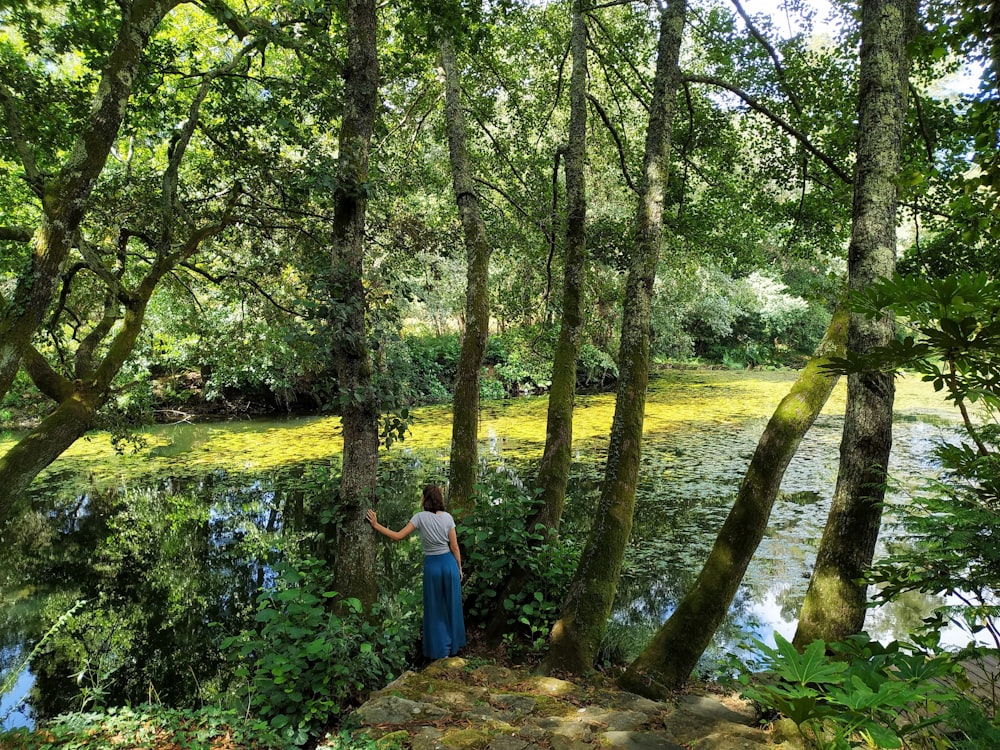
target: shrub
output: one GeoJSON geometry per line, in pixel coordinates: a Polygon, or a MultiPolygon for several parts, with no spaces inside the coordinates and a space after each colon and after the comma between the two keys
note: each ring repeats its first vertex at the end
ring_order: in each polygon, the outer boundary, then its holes
{"type": "Polygon", "coordinates": [[[929,727],[946,720],[939,707],[962,702],[962,693],[952,680],[959,672],[958,664],[946,656],[931,656],[914,647],[894,642],[886,646],[869,640],[864,633],[841,642],[828,644],[833,655],[827,655],[827,643],[816,640],[801,654],[779,634],[775,633],[776,649],[757,642],[764,654],[766,668],[762,681],[751,686],[745,677],[743,695],[791,719],[807,741],[817,748],[832,750],[853,747],[900,748],[905,739],[920,736],[929,727]]]}
{"type": "Polygon", "coordinates": [[[367,692],[388,682],[405,667],[406,644],[414,642],[417,620],[412,609],[397,617],[382,607],[365,614],[358,599],[341,599],[322,584],[331,577],[321,561],[311,559],[278,567],[279,579],[277,589],[260,594],[256,618],[259,628],[223,640],[222,647],[243,663],[236,674],[245,678],[249,705],[285,743],[299,747],[320,734],[333,718],[358,703],[367,692]]]}
{"type": "Polygon", "coordinates": [[[536,500],[515,475],[502,469],[498,471],[481,470],[477,488],[478,502],[473,512],[461,521],[457,530],[467,566],[473,572],[464,583],[464,590],[470,605],[469,614],[473,620],[483,621],[499,608],[507,613],[508,633],[511,638],[523,635],[534,649],[541,648],[558,614],[558,608],[575,568],[579,550],[563,539],[547,542],[539,529],[528,529],[528,522],[537,508],[536,500]],[[498,602],[499,590],[517,565],[523,566],[529,574],[528,582],[517,592],[498,602]]]}

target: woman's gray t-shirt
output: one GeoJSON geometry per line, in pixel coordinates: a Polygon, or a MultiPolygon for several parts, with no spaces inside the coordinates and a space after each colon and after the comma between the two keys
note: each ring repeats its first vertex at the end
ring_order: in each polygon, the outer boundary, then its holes
{"type": "Polygon", "coordinates": [[[456,527],[453,517],[448,512],[440,512],[420,511],[411,518],[410,522],[419,531],[421,543],[425,556],[431,556],[443,554],[450,551],[449,542],[449,530],[456,527]]]}

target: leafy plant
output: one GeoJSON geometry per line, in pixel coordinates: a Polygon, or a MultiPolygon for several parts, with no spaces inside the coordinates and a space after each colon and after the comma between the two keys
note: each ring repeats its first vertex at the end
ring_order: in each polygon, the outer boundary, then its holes
{"type": "Polygon", "coordinates": [[[132,707],[110,708],[101,712],[65,714],[46,724],[45,728],[36,730],[18,729],[0,734],[0,746],[12,750],[103,750],[109,748],[136,750],[159,748],[174,748],[196,750],[211,747],[236,747],[242,750],[269,750],[283,747],[283,742],[262,722],[248,719],[239,711],[230,711],[211,706],[192,710],[174,709],[154,704],[144,704],[132,707]]]}
{"type": "Polygon", "coordinates": [[[275,590],[262,593],[258,600],[257,629],[224,639],[221,647],[242,663],[236,673],[245,679],[249,705],[286,744],[300,747],[319,734],[333,718],[358,702],[368,690],[386,683],[405,666],[406,645],[415,641],[416,620],[412,609],[397,617],[381,607],[365,614],[358,599],[340,600],[338,593],[327,590],[323,584],[330,577],[321,560],[310,559],[278,566],[279,580],[275,590]]]}
{"type": "Polygon", "coordinates": [[[477,489],[478,501],[475,510],[460,523],[457,531],[468,569],[475,572],[464,583],[471,618],[483,620],[499,608],[506,613],[509,630],[508,641],[521,635],[534,648],[540,648],[558,614],[558,608],[575,566],[579,550],[563,539],[547,541],[541,530],[527,527],[536,507],[535,498],[516,476],[503,471],[482,471],[477,489]],[[515,566],[522,566],[529,576],[523,587],[498,602],[501,587],[515,566]]]}
{"type": "MultiPolygon", "coordinates": [[[[12,690],[21,674],[27,669],[32,658],[44,648],[55,635],[74,615],[77,610],[85,604],[85,600],[77,600],[68,610],[64,612],[37,642],[31,652],[19,660],[6,674],[0,673],[0,697],[4,696],[12,690]]],[[[0,716],[0,726],[5,722],[18,706],[18,704],[12,704],[7,712],[0,716]]]]}
{"type": "Polygon", "coordinates": [[[899,748],[903,746],[903,739],[945,719],[940,706],[959,702],[963,698],[959,688],[942,679],[957,674],[957,665],[947,656],[931,656],[896,642],[883,646],[862,634],[842,642],[827,645],[822,641],[814,641],[801,654],[781,634],[775,633],[776,648],[757,642],[765,657],[766,670],[754,685],[745,677],[743,695],[790,718],[813,746],[826,750],[840,750],[853,747],[899,748]]]}

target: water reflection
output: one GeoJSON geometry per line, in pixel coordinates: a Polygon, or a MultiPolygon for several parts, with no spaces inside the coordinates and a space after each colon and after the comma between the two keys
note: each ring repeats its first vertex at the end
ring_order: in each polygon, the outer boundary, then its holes
{"type": "MultiPolygon", "coordinates": [[[[274,562],[289,545],[314,545],[339,472],[339,425],[334,418],[157,427],[148,434],[149,448],[133,456],[115,457],[96,438],[76,447],[44,476],[34,491],[36,507],[50,509],[26,519],[4,549],[0,579],[6,593],[18,589],[17,601],[31,602],[31,617],[17,607],[4,607],[0,647],[6,652],[37,641],[42,622],[52,622],[79,597],[92,602],[34,663],[33,709],[39,717],[104,701],[110,704],[158,699],[166,703],[207,699],[226,688],[227,673],[218,651],[219,640],[251,622],[254,592],[272,582],[274,562]]],[[[762,428],[794,376],[789,374],[681,373],[656,381],[651,389],[633,535],[602,657],[617,660],[634,657],[694,580],[730,508],[762,428]]],[[[841,387],[788,468],[765,538],[707,659],[720,663],[741,648],[749,634],[771,642],[775,631],[791,638],[836,479],[843,399],[841,387]]],[[[413,434],[383,457],[380,473],[380,517],[396,528],[410,518],[420,484],[445,479],[451,413],[438,407],[417,411],[413,434]]],[[[935,472],[934,442],[954,439],[956,422],[941,399],[910,384],[900,392],[891,467],[893,482],[888,503],[902,503],[935,472]]],[[[605,394],[580,397],[575,422],[575,460],[563,525],[566,535],[586,533],[602,481],[614,396],[605,394]]],[[[483,404],[483,454],[516,482],[531,475],[544,441],[545,398],[483,404]]],[[[935,602],[915,595],[869,616],[872,637],[891,639],[915,627],[935,602]]],[[[393,589],[418,579],[416,547],[385,546],[382,564],[393,589]]],[[[890,508],[885,528],[895,528],[890,508]]]]}

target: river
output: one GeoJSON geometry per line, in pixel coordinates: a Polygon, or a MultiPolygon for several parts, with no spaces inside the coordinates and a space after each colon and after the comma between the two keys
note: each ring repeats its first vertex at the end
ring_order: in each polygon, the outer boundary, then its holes
{"type": "MultiPolygon", "coordinates": [[[[246,614],[256,586],[267,580],[267,558],[279,495],[301,504],[331,491],[341,447],[337,418],[313,417],[155,426],[142,435],[144,442],[122,455],[114,453],[107,436],[99,433],[80,441],[35,482],[32,499],[42,509],[10,545],[0,636],[0,670],[17,660],[33,619],[52,619],[71,606],[87,581],[107,570],[134,590],[120,610],[122,620],[169,622],[178,639],[168,647],[143,641],[149,634],[106,635],[120,626],[89,620],[86,605],[56,640],[83,649],[96,661],[125,642],[153,659],[161,652],[174,654],[163,670],[183,670],[215,658],[204,624],[246,614]],[[132,498],[128,519],[107,515],[124,494],[132,498]],[[212,572],[184,569],[208,548],[212,572]],[[129,571],[158,570],[155,582],[132,580],[129,571]],[[139,599],[158,608],[153,617],[132,611],[139,599]],[[37,575],[11,574],[15,565],[37,575]],[[164,511],[163,496],[175,498],[164,511]]],[[[762,428],[796,376],[788,372],[666,371],[652,381],[647,405],[643,458],[633,534],[606,645],[610,658],[629,658],[670,611],[696,575],[731,504],[762,428]]],[[[706,663],[723,664],[751,636],[772,641],[775,630],[791,638],[835,482],[845,389],[841,383],[788,468],[767,534],[706,663]]],[[[898,380],[889,504],[903,503],[936,473],[933,445],[957,436],[957,414],[932,388],[910,377],[898,380]]],[[[404,508],[417,500],[416,486],[445,477],[451,416],[448,407],[416,408],[410,434],[383,455],[382,499],[404,508]]],[[[482,403],[481,434],[485,470],[522,478],[530,475],[544,443],[546,398],[527,398],[482,403]]],[[[614,405],[613,393],[579,396],[575,420],[575,460],[566,511],[568,523],[585,523],[599,491],[614,405]]],[[[868,632],[884,641],[904,634],[920,621],[936,602],[914,597],[869,615],[868,632]]],[[[122,664],[95,665],[94,705],[122,671],[122,664]]],[[[41,691],[57,691],[70,677],[54,669],[34,675],[41,691]]],[[[47,699],[47,713],[88,704],[78,693],[66,700],[47,699]]],[[[20,700],[31,683],[25,672],[3,703],[8,707],[20,700]]],[[[14,711],[4,725],[30,722],[30,717],[14,711]]],[[[893,519],[888,513],[884,537],[892,539],[893,519]]]]}

